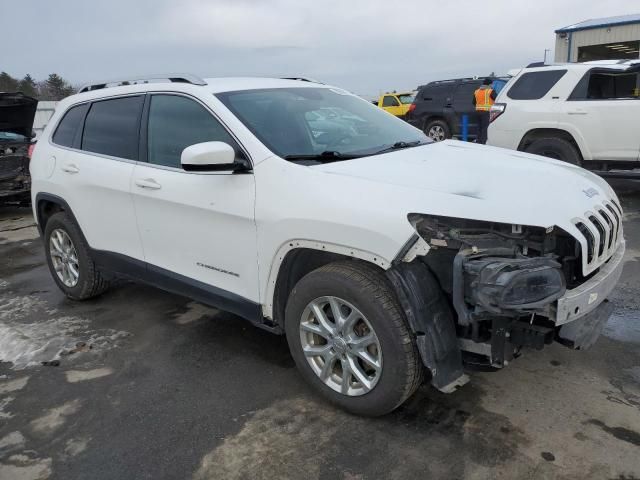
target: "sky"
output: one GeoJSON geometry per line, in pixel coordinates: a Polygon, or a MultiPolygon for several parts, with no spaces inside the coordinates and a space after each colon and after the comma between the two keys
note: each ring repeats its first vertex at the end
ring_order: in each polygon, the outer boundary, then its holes
{"type": "Polygon", "coordinates": [[[505,73],[509,70],[543,59],[546,48],[552,60],[555,40],[554,30],[587,19],[640,12],[640,0],[493,0],[479,1],[457,0],[128,0],[0,0],[3,39],[13,39],[13,48],[4,48],[0,56],[0,69],[18,78],[29,72],[35,79],[43,79],[53,71],[77,85],[89,82],[168,72],[192,73],[204,77],[229,76],[304,76],[342,87],[361,95],[372,96],[387,90],[410,90],[431,80],[505,73]]]}

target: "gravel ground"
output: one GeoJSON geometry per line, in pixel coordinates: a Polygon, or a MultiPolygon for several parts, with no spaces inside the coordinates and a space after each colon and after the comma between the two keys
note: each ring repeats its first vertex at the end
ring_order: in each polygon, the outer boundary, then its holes
{"type": "Polygon", "coordinates": [[[307,388],[296,371],[284,339],[254,328],[237,317],[158,290],[133,283],[123,283],[96,300],[78,303],[67,300],[53,284],[44,260],[43,249],[28,209],[0,208],[0,360],[0,458],[0,480],[65,479],[254,479],[271,478],[332,479],[430,478],[457,479],[640,479],[640,195],[631,192],[622,197],[628,251],[622,281],[612,297],[618,307],[603,336],[590,351],[576,352],[555,344],[540,352],[529,352],[501,372],[472,374],[472,382],[454,394],[444,395],[424,385],[409,402],[391,415],[373,420],[351,416],[324,403],[307,388]]]}

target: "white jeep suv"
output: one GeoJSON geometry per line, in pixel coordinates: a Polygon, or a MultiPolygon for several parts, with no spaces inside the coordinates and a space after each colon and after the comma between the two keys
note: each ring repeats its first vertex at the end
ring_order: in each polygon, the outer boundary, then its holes
{"type": "Polygon", "coordinates": [[[640,60],[619,62],[609,61],[549,65],[523,69],[512,78],[500,93],[492,110],[487,144],[547,156],[602,172],[612,169],[632,169],[640,167],[640,60]]]}
{"type": "Polygon", "coordinates": [[[80,300],[99,295],[121,274],[229,311],[273,333],[284,333],[303,378],[332,401],[359,414],[379,415],[393,410],[412,394],[426,375],[432,385],[446,393],[465,383],[464,362],[500,368],[527,348],[539,349],[554,339],[574,348],[585,348],[596,340],[612,309],[606,299],[620,275],[624,247],[621,206],[607,182],[575,166],[521,153],[453,141],[433,143],[419,130],[342,89],[302,80],[251,78],[201,79],[175,75],[171,77],[92,85],[61,102],[37,146],[31,163],[33,207],[54,281],[69,298],[80,300]]]}

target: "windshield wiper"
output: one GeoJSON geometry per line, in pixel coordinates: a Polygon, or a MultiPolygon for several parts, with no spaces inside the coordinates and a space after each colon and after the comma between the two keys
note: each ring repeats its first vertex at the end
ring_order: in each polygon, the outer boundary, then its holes
{"type": "Polygon", "coordinates": [[[373,155],[380,154],[396,150],[402,149],[409,148],[430,143],[431,142],[425,142],[422,140],[418,140],[409,142],[401,141],[394,143],[394,144],[377,151],[373,155]]]}
{"type": "Polygon", "coordinates": [[[342,154],[336,151],[324,151],[318,154],[290,154],[283,157],[286,160],[314,160],[322,162],[329,162],[357,158],[361,155],[356,155],[342,154]]]}

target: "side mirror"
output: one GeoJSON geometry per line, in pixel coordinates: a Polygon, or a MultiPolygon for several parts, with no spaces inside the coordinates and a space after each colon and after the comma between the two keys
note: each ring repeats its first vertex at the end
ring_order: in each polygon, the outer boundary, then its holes
{"type": "Polygon", "coordinates": [[[235,161],[235,150],[228,144],[223,142],[213,141],[194,144],[184,149],[181,155],[181,164],[184,169],[188,171],[235,171],[245,169],[245,163],[235,161]]]}

